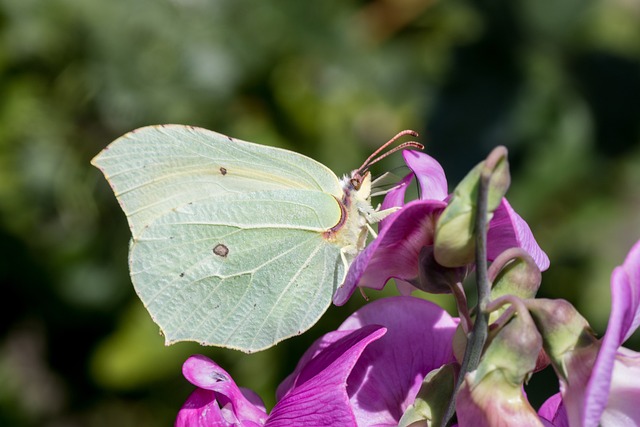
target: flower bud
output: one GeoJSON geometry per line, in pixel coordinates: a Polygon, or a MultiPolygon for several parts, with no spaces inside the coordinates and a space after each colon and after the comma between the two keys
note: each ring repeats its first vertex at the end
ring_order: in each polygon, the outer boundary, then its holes
{"type": "Polygon", "coordinates": [[[457,414],[460,425],[487,426],[541,426],[541,422],[535,411],[529,404],[523,393],[523,385],[535,369],[538,356],[542,347],[542,339],[526,309],[522,308],[497,334],[489,344],[477,369],[467,374],[456,399],[457,414]]]}
{"type": "Polygon", "coordinates": [[[509,173],[506,148],[499,146],[490,153],[486,160],[477,165],[456,187],[447,207],[438,220],[435,237],[435,258],[441,265],[449,267],[459,267],[472,263],[474,259],[475,243],[475,222],[478,199],[478,190],[482,176],[489,177],[487,202],[488,222],[492,213],[499,205],[510,184],[510,177],[509,173]]]}
{"type": "Polygon", "coordinates": [[[544,348],[556,372],[564,379],[568,378],[567,364],[570,358],[575,357],[581,352],[574,352],[582,348],[590,347],[597,341],[594,334],[588,323],[570,303],[565,300],[537,299],[525,302],[543,338],[544,348]]]}
{"type": "Polygon", "coordinates": [[[492,299],[496,299],[505,295],[513,295],[523,299],[534,298],[541,284],[541,272],[534,260],[526,251],[521,248],[514,247],[503,252],[497,257],[488,269],[488,280],[493,283],[492,290],[492,299]]]}
{"type": "MultiPolygon", "coordinates": [[[[487,273],[489,281],[492,283],[491,299],[494,300],[506,295],[512,295],[524,300],[534,298],[541,284],[541,273],[534,260],[526,251],[520,248],[515,247],[502,252],[494,261],[489,268],[487,273]]],[[[501,309],[493,312],[490,317],[490,323],[496,320],[502,313],[505,309],[501,309]]]]}

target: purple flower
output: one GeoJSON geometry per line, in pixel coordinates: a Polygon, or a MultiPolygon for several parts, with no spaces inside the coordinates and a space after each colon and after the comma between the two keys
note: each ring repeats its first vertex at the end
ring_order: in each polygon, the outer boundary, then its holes
{"type": "Polygon", "coordinates": [[[636,242],[622,265],[613,270],[611,281],[612,308],[606,333],[603,338],[592,345],[577,349],[569,360],[567,381],[561,380],[561,393],[551,397],[540,409],[539,414],[559,427],[564,426],[635,426],[640,424],[640,355],[621,346],[630,337],[640,324],[640,242],[636,242]]]}
{"type": "Polygon", "coordinates": [[[345,388],[345,383],[359,356],[368,344],[384,335],[384,328],[377,326],[368,326],[357,330],[333,334],[331,343],[325,347],[323,352],[311,360],[304,368],[297,372],[295,386],[277,402],[271,413],[267,415],[261,402],[254,398],[255,394],[241,391],[227,372],[209,359],[200,355],[193,356],[186,361],[183,367],[183,373],[190,382],[198,387],[179,411],[175,427],[247,426],[290,426],[294,419],[298,425],[314,426],[319,425],[355,425],[354,417],[345,388]]]}
{"type": "Polygon", "coordinates": [[[279,426],[302,425],[308,426],[329,425],[352,426],[358,425],[395,426],[406,409],[414,400],[423,379],[428,372],[454,360],[452,352],[452,338],[458,322],[436,305],[420,299],[409,297],[395,297],[376,301],[367,305],[349,317],[337,331],[330,332],[315,342],[303,356],[295,370],[277,389],[277,403],[268,416],[254,394],[239,389],[228,374],[212,361],[202,356],[193,356],[185,362],[183,370],[185,377],[198,388],[189,398],[178,415],[175,427],[198,426],[279,426]]]}
{"type": "MultiPolygon", "coordinates": [[[[410,284],[415,283],[419,277],[419,257],[421,249],[433,244],[436,221],[447,205],[447,182],[443,169],[435,159],[421,152],[405,149],[403,156],[407,165],[413,171],[403,179],[396,188],[389,192],[382,203],[382,209],[398,206],[402,206],[401,210],[382,221],[379,228],[379,235],[352,263],[344,282],[335,293],[333,301],[337,305],[344,305],[358,286],[381,290],[389,279],[395,278],[401,293],[407,295],[416,288],[410,284]],[[420,199],[405,204],[405,192],[415,176],[418,182],[420,190],[420,199]]],[[[526,250],[533,258],[542,272],[549,267],[549,259],[536,242],[528,225],[511,207],[504,198],[493,215],[488,233],[488,259],[492,260],[505,250],[514,247],[520,247],[526,250]]]]}

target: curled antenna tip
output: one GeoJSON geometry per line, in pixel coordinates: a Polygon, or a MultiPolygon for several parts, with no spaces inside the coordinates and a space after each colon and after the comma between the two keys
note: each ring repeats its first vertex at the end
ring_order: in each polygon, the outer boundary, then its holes
{"type": "Polygon", "coordinates": [[[359,175],[364,174],[371,165],[393,153],[406,148],[415,148],[421,150],[425,149],[421,143],[414,141],[410,141],[402,143],[399,145],[383,154],[379,154],[400,138],[407,135],[418,137],[419,135],[417,131],[407,129],[400,132],[380,147],[365,160],[361,167],[357,169],[359,175]]]}
{"type": "Polygon", "coordinates": [[[414,137],[418,137],[419,135],[420,134],[416,131],[407,129],[408,130],[404,130],[399,133],[398,136],[410,135],[414,137]]]}

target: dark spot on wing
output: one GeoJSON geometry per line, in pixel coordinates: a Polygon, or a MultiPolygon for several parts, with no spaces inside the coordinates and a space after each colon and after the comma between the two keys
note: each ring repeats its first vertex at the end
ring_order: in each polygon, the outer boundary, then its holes
{"type": "Polygon", "coordinates": [[[183,276],[184,278],[185,273],[183,272],[181,272],[179,276],[182,278],[183,276]]]}
{"type": "Polygon", "coordinates": [[[220,167],[220,172],[223,176],[227,174],[227,169],[223,167],[220,167]]]}
{"type": "Polygon", "coordinates": [[[213,249],[213,253],[218,256],[225,258],[228,254],[230,249],[226,246],[222,244],[217,244],[213,249]]]}
{"type": "Polygon", "coordinates": [[[228,136],[227,135],[228,140],[232,142],[235,140],[231,137],[229,136],[228,136]]]}

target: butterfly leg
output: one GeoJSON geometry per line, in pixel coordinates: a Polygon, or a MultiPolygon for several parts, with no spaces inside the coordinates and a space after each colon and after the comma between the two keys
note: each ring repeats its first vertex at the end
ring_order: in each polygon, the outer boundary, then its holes
{"type": "Polygon", "coordinates": [[[379,222],[395,212],[401,209],[401,207],[392,207],[387,209],[381,210],[373,210],[366,214],[367,223],[371,224],[379,222]]]}
{"type": "Polygon", "coordinates": [[[375,237],[376,239],[378,235],[377,233],[371,226],[368,222],[366,225],[369,231],[375,240],[375,237]]]}
{"type": "Polygon", "coordinates": [[[340,250],[340,254],[343,264],[345,273],[345,275],[348,270],[350,265],[348,261],[347,260],[345,253],[346,253],[348,247],[342,247],[340,250]]]}

